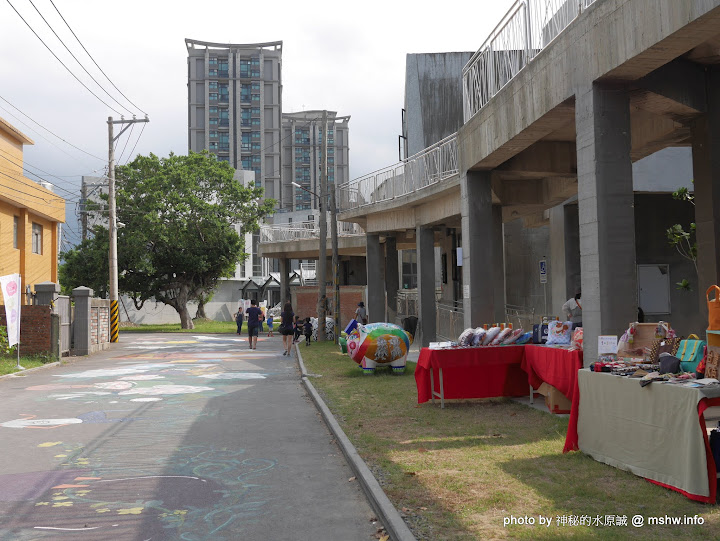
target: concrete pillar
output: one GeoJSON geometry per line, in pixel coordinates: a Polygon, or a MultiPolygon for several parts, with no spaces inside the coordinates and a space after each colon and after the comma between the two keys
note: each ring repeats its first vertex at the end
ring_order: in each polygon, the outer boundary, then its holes
{"type": "Polygon", "coordinates": [[[384,311],[385,307],[385,290],[384,279],[382,269],[382,255],[379,234],[366,234],[366,241],[367,288],[367,304],[368,318],[369,322],[381,322],[385,320],[385,315],[384,311]]]}
{"type": "Polygon", "coordinates": [[[286,302],[290,301],[290,262],[288,258],[284,257],[279,259],[280,273],[280,303],[284,306],[286,302]]]}
{"type": "Polygon", "coordinates": [[[577,204],[570,204],[564,206],[563,210],[564,214],[565,246],[565,258],[566,278],[564,283],[565,289],[565,298],[564,302],[575,295],[581,287],[580,237],[579,234],[579,208],[577,204]]]}
{"type": "Polygon", "coordinates": [[[398,254],[396,240],[395,236],[387,236],[385,244],[385,282],[387,309],[387,322],[394,322],[397,315],[397,295],[400,285],[398,261],[398,254]]]}
{"type": "Polygon", "coordinates": [[[492,237],[492,251],[493,271],[494,315],[493,322],[504,322],[506,319],[505,307],[506,301],[505,276],[504,253],[504,239],[502,217],[502,206],[493,204],[492,209],[493,232],[492,237]]]}
{"type": "Polygon", "coordinates": [[[428,346],[430,342],[436,341],[436,311],[435,288],[435,265],[434,232],[432,228],[418,226],[416,230],[418,288],[418,315],[423,348],[428,346]]]}
{"type": "Polygon", "coordinates": [[[621,335],[631,321],[637,319],[637,285],[633,186],[630,153],[630,122],[629,95],[623,87],[594,83],[576,92],[576,112],[580,255],[582,286],[583,325],[585,334],[584,361],[586,366],[597,360],[597,339],[599,335],[621,335]]]}
{"type": "Polygon", "coordinates": [[[91,351],[91,303],[94,291],[86,287],[79,287],[72,290],[72,296],[75,303],[74,311],[73,332],[74,355],[88,355],[91,351]]]}
{"type": "Polygon", "coordinates": [[[573,203],[565,205],[559,205],[550,209],[550,252],[549,271],[551,275],[551,302],[549,306],[549,313],[560,315],[562,306],[568,299],[574,296],[577,291],[581,287],[580,276],[579,229],[578,216],[578,205],[573,203]]]}
{"type": "Polygon", "coordinates": [[[476,327],[486,323],[496,322],[495,301],[495,265],[502,266],[502,259],[497,259],[493,245],[494,217],[492,205],[490,171],[468,171],[461,179],[462,260],[464,327],[476,327]]]}
{"type": "Polygon", "coordinates": [[[698,253],[697,257],[698,279],[698,291],[701,296],[701,305],[703,313],[707,313],[705,292],[709,286],[720,283],[720,90],[720,68],[716,66],[706,70],[706,88],[707,112],[695,121],[691,129],[692,139],[692,153],[694,184],[696,232],[698,253]]]}
{"type": "Polygon", "coordinates": [[[51,282],[43,282],[34,285],[35,293],[35,304],[40,305],[52,305],[59,294],[60,290],[60,286],[58,284],[51,282]]]}

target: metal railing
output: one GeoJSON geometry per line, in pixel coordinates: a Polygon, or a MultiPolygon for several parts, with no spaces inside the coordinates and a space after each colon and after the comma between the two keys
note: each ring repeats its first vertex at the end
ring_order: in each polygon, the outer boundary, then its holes
{"type": "Polygon", "coordinates": [[[457,134],[456,132],[404,161],[369,174],[338,186],[338,205],[341,211],[356,209],[366,205],[389,200],[399,196],[410,194],[428,186],[433,185],[458,173],[458,159],[457,134]]]}
{"type": "MultiPolygon", "coordinates": [[[[319,239],[320,231],[314,222],[302,222],[290,224],[265,224],[260,226],[260,242],[265,243],[293,241],[307,239],[319,239]]],[[[360,236],[366,234],[358,224],[346,222],[338,222],[338,237],[360,236]]],[[[327,238],[331,238],[331,228],[327,227],[327,238]]]]}
{"type": "Polygon", "coordinates": [[[508,304],[505,307],[506,320],[505,318],[505,323],[512,323],[515,328],[521,328],[527,331],[531,331],[533,323],[536,323],[535,314],[535,309],[533,308],[508,304]]]}
{"type": "Polygon", "coordinates": [[[476,53],[471,58],[463,69],[464,121],[468,121],[502,88],[581,13],[597,0],[516,0],[476,53]]]}
{"type": "Polygon", "coordinates": [[[436,336],[439,341],[457,341],[464,328],[464,311],[461,303],[456,303],[452,305],[438,303],[436,306],[436,336]]]}

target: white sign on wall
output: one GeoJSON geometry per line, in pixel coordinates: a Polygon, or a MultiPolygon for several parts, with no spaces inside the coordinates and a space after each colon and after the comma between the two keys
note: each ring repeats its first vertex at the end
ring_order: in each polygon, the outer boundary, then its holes
{"type": "Polygon", "coordinates": [[[463,285],[463,298],[466,299],[470,299],[470,287],[468,284],[464,284],[466,285],[463,285]]]}

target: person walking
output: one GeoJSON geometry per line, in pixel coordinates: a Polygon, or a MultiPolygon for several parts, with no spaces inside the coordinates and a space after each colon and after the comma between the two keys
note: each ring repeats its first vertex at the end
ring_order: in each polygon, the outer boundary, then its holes
{"type": "Polygon", "coordinates": [[[251,306],[246,310],[247,318],[247,323],[249,342],[249,349],[256,349],[257,341],[261,324],[263,317],[262,311],[257,306],[257,301],[253,298],[251,301],[251,306]]]}
{"type": "Polygon", "coordinates": [[[566,315],[568,321],[572,322],[572,330],[578,327],[582,327],[582,314],[581,295],[581,291],[578,291],[575,296],[562,305],[562,311],[565,316],[566,315]]]}
{"type": "Polygon", "coordinates": [[[309,317],[307,317],[303,326],[304,333],[306,341],[305,342],[308,347],[310,344],[313,331],[313,326],[309,317]]]}
{"type": "Polygon", "coordinates": [[[237,335],[241,335],[242,326],[244,318],[243,310],[242,309],[242,304],[238,309],[237,313],[235,315],[235,320],[237,327],[237,335]]]}
{"type": "Polygon", "coordinates": [[[366,324],[368,323],[367,311],[363,302],[362,301],[358,303],[357,307],[355,314],[355,318],[359,323],[366,324]]]}
{"type": "Polygon", "coordinates": [[[299,338],[303,333],[303,325],[300,317],[296,315],[294,318],[294,328],[293,343],[299,343],[299,338]]]}
{"type": "Polygon", "coordinates": [[[281,314],[281,320],[279,328],[283,341],[284,350],[282,355],[291,355],[291,350],[293,342],[293,336],[294,328],[293,321],[295,317],[291,304],[288,301],[284,306],[283,312],[281,314]]]}
{"type": "Polygon", "coordinates": [[[273,334],[273,327],[274,323],[273,316],[271,312],[268,312],[267,322],[268,328],[268,332],[267,336],[272,338],[273,334]]]}

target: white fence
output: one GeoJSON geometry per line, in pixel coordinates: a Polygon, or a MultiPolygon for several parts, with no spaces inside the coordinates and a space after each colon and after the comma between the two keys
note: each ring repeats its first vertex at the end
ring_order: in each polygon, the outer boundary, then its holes
{"type": "Polygon", "coordinates": [[[476,53],[471,58],[463,69],[464,121],[468,121],[502,88],[584,10],[597,0],[516,0],[476,53]]]}
{"type": "Polygon", "coordinates": [[[338,205],[341,211],[347,211],[375,203],[390,200],[396,197],[409,194],[439,182],[458,173],[458,163],[457,134],[455,133],[402,162],[377,171],[338,186],[338,205]]]}
{"type": "MultiPolygon", "coordinates": [[[[320,229],[312,222],[303,222],[295,224],[279,224],[269,225],[265,224],[260,226],[260,242],[265,243],[293,241],[307,239],[318,239],[320,235],[320,229]]],[[[338,222],[338,237],[356,236],[365,235],[364,230],[358,225],[354,223],[344,222],[338,222]]],[[[328,223],[327,232],[327,237],[331,238],[331,227],[328,223]]]]}

